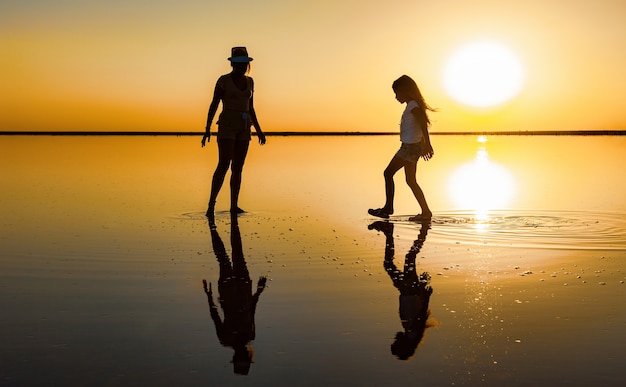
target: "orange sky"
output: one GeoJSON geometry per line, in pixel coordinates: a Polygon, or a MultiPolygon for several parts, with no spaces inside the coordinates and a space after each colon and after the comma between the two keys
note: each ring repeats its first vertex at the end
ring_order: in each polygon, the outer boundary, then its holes
{"type": "Polygon", "coordinates": [[[441,110],[433,116],[433,131],[516,130],[593,130],[626,129],[626,32],[626,3],[622,0],[531,0],[520,2],[450,0],[443,2],[410,0],[362,1],[245,0],[233,2],[209,0],[151,1],[144,0],[102,1],[59,0],[47,3],[27,1],[2,3],[0,17],[0,131],[63,130],[204,131],[206,113],[216,77],[231,70],[227,59],[232,45],[246,45],[254,58],[252,74],[256,82],[255,104],[260,121],[265,131],[396,131],[402,107],[396,102],[390,84],[403,73],[416,79],[429,103],[441,110]],[[525,79],[521,93],[504,104],[484,109],[471,108],[456,102],[444,91],[442,73],[449,58],[465,44],[487,40],[512,49],[523,65],[525,79]]]}

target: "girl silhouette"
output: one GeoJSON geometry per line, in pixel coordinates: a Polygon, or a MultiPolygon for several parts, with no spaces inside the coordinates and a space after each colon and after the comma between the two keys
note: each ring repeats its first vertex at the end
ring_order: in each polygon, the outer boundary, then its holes
{"type": "Polygon", "coordinates": [[[385,205],[381,208],[368,210],[369,214],[383,218],[387,218],[394,213],[394,199],[395,187],[393,177],[400,168],[404,168],[407,184],[411,189],[421,209],[422,213],[409,218],[412,221],[428,220],[432,217],[432,213],[428,206],[423,192],[416,180],[416,173],[417,161],[421,157],[428,161],[434,153],[429,137],[428,128],[430,121],[427,114],[427,110],[434,111],[425,101],[415,81],[408,76],[404,75],[393,82],[392,88],[398,101],[407,105],[402,115],[400,126],[401,147],[393,157],[384,172],[386,200],[385,205]]]}

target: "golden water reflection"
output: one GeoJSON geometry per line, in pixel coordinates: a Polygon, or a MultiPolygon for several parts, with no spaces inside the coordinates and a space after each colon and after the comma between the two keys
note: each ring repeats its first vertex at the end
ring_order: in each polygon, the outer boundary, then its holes
{"type": "MultiPolygon", "coordinates": [[[[383,240],[367,229],[367,208],[385,196],[382,171],[400,142],[396,137],[349,136],[341,137],[271,137],[265,147],[250,146],[241,201],[248,213],[240,217],[245,257],[251,273],[268,274],[267,288],[256,314],[256,361],[249,370],[255,384],[338,384],[363,385],[410,384],[418,378],[425,385],[477,384],[504,385],[513,380],[525,385],[541,379],[547,385],[563,384],[563,375],[586,385],[606,385],[624,378],[620,366],[624,332],[620,312],[625,301],[624,286],[626,183],[621,170],[626,163],[626,138],[609,137],[489,136],[489,147],[468,136],[433,136],[437,157],[419,165],[419,177],[435,214],[427,242],[416,256],[416,273],[433,273],[429,308],[441,325],[426,332],[408,364],[389,355],[395,332],[403,331],[398,292],[384,267],[383,240]],[[509,207],[500,213],[488,202],[489,218],[481,223],[490,229],[476,237],[475,205],[461,208],[447,193],[449,178],[465,162],[478,168],[496,165],[515,177],[509,207]]],[[[209,243],[211,236],[204,214],[217,147],[199,147],[199,137],[30,137],[0,138],[1,181],[0,298],[0,325],[3,329],[2,374],[9,383],[29,385],[115,384],[237,385],[231,348],[222,347],[212,323],[201,285],[204,278],[219,292],[219,260],[209,243]]],[[[415,209],[415,198],[398,180],[397,217],[393,234],[399,271],[416,238],[417,224],[401,220],[415,209]]],[[[228,192],[218,200],[217,226],[221,237],[229,235],[228,192]]],[[[474,189],[492,179],[481,176],[460,191],[474,189]]]]}
{"type": "Polygon", "coordinates": [[[502,209],[507,207],[514,197],[516,184],[514,177],[507,168],[490,160],[486,145],[487,141],[486,136],[478,136],[477,141],[480,145],[473,160],[460,166],[453,171],[449,181],[449,194],[455,205],[464,209],[474,211],[478,219],[487,219],[489,210],[502,209]]]}

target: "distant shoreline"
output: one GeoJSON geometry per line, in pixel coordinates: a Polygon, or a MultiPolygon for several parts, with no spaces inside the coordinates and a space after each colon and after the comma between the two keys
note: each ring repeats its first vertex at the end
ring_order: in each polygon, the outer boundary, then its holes
{"type": "MultiPolygon", "coordinates": [[[[476,136],[480,135],[501,136],[626,136],[626,130],[576,130],[574,131],[477,131],[455,132],[432,132],[429,134],[437,136],[441,135],[450,136],[476,136]]],[[[204,132],[165,132],[143,131],[34,131],[30,132],[22,131],[0,131],[0,136],[201,136],[204,132]]],[[[285,131],[269,131],[264,133],[268,136],[388,136],[390,135],[397,136],[398,132],[323,132],[309,131],[305,132],[285,131]]]]}

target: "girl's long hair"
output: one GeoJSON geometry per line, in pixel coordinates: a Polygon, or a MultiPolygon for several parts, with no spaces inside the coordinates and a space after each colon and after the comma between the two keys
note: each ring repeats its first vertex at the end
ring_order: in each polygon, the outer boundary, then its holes
{"type": "Polygon", "coordinates": [[[424,115],[427,124],[430,124],[430,120],[428,116],[427,111],[437,112],[437,109],[433,108],[427,104],[423,97],[419,88],[414,80],[410,77],[406,75],[403,75],[393,82],[392,87],[393,91],[403,90],[408,92],[411,99],[415,100],[418,104],[424,115]]]}

